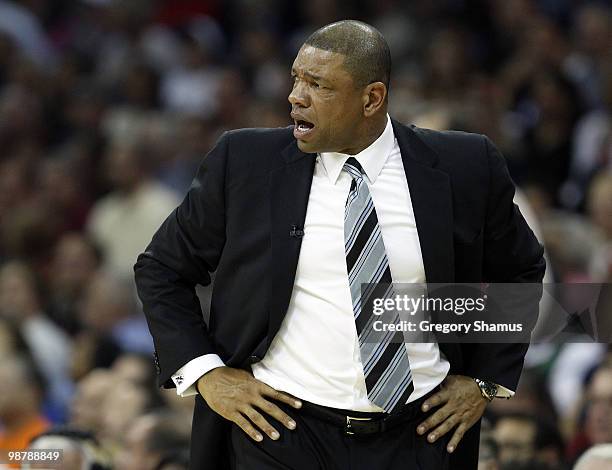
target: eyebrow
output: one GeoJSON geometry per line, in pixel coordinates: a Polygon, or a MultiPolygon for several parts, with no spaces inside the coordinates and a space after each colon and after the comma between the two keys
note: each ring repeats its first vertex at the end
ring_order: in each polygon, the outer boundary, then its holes
{"type": "MultiPolygon", "coordinates": [[[[303,75],[313,80],[320,81],[327,81],[324,77],[305,71],[304,73],[303,71],[303,75]]],[[[294,68],[292,68],[291,71],[291,76],[296,76],[297,74],[294,68]]]]}

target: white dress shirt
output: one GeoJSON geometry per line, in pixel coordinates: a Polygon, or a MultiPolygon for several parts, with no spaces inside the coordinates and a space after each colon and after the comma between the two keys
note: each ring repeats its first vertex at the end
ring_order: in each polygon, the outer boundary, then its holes
{"type": "MultiPolygon", "coordinates": [[[[251,366],[255,377],[274,388],[311,402],[325,406],[362,411],[383,411],[368,400],[355,323],[347,271],[344,243],[344,211],[352,179],[342,166],[351,155],[336,153],[322,153],[317,156],[304,225],[304,231],[292,294],[287,312],[279,330],[262,360],[251,366]]],[[[389,116],[386,128],[376,141],[355,156],[363,168],[376,211],[394,283],[425,283],[425,273],[415,218],[400,151],[389,116]]],[[[418,399],[442,382],[451,367],[435,343],[406,343],[415,388],[407,402],[418,399]]],[[[196,393],[194,383],[205,373],[224,364],[218,355],[208,354],[192,360],[172,376],[179,395],[188,396],[196,393]]]]}
{"type": "MultiPolygon", "coordinates": [[[[331,407],[364,411],[382,411],[368,400],[359,349],[348,279],[344,246],[344,212],[352,177],[342,169],[350,154],[323,153],[317,156],[304,226],[304,231],[292,294],[287,313],[279,330],[263,359],[252,366],[254,376],[274,388],[311,402],[331,407]]],[[[399,147],[394,137],[391,121],[387,117],[387,125],[381,136],[366,149],[354,156],[363,167],[376,210],[394,282],[425,283],[425,274],[415,219],[399,147]]],[[[406,343],[415,387],[409,402],[423,396],[443,380],[449,369],[449,364],[441,355],[436,343],[414,344],[406,343]]],[[[191,360],[173,376],[179,395],[186,396],[196,393],[193,384],[206,372],[224,364],[218,356],[210,354],[191,360]]]]}

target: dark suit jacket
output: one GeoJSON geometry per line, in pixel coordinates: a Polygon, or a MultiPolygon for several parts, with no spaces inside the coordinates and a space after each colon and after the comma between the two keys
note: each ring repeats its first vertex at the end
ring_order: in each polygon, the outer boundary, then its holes
{"type": "MultiPolygon", "coordinates": [[[[184,201],[165,221],[135,265],[136,281],[155,346],[160,386],[173,387],[170,376],[190,360],[203,354],[217,353],[229,367],[247,367],[263,357],[280,326],[290,300],[302,238],[289,236],[292,227],[303,227],[316,156],[299,151],[291,127],[272,129],[248,129],[225,132],[203,161],[184,201]],[[204,322],[194,286],[210,284],[210,273],[216,271],[208,323],[204,322]]],[[[502,156],[485,136],[458,132],[438,132],[392,122],[400,148],[416,219],[427,282],[541,282],[544,270],[543,250],[513,202],[514,188],[502,156]]],[[[451,364],[451,372],[492,381],[516,390],[527,345],[516,344],[442,344],[441,348],[451,364]]],[[[227,468],[229,423],[210,410],[199,395],[196,399],[192,436],[192,468],[222,469],[227,468]]],[[[470,454],[473,458],[478,435],[473,432],[470,454]]]]}

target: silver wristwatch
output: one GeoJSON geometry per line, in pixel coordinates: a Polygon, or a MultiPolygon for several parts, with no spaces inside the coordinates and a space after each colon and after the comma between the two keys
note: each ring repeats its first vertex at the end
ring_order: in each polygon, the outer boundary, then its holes
{"type": "Polygon", "coordinates": [[[494,383],[481,380],[477,378],[473,378],[479,387],[482,395],[485,398],[489,401],[492,401],[497,395],[498,385],[494,383]]]}

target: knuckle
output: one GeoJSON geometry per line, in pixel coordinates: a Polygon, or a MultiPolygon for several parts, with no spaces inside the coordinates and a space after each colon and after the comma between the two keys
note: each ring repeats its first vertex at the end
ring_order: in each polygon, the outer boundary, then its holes
{"type": "Polygon", "coordinates": [[[254,430],[250,424],[246,421],[242,421],[238,423],[237,423],[241,429],[245,432],[249,434],[253,432],[254,430]]]}
{"type": "Polygon", "coordinates": [[[269,411],[268,414],[276,419],[280,421],[285,421],[287,417],[288,418],[286,414],[279,408],[275,406],[271,406],[269,411]]]}
{"type": "Polygon", "coordinates": [[[258,414],[257,413],[257,417],[252,421],[261,429],[267,429],[271,428],[271,426],[265,419],[262,415],[258,414]]]}
{"type": "Polygon", "coordinates": [[[259,401],[258,399],[256,406],[261,410],[267,413],[271,413],[272,407],[271,403],[266,400],[262,399],[260,399],[259,401]]]}
{"type": "Polygon", "coordinates": [[[262,424],[266,422],[265,421],[261,415],[262,414],[256,413],[258,412],[253,412],[252,417],[249,418],[256,424],[261,427],[262,424]]]}
{"type": "Polygon", "coordinates": [[[253,421],[255,421],[257,418],[258,414],[252,407],[248,406],[242,411],[247,417],[253,421]]]}
{"type": "Polygon", "coordinates": [[[250,396],[259,396],[261,391],[261,384],[258,382],[253,380],[248,382],[246,388],[246,390],[250,396]]]}
{"type": "Polygon", "coordinates": [[[251,427],[250,423],[245,419],[243,417],[239,417],[235,422],[243,429],[246,431],[248,431],[251,427]]]}

